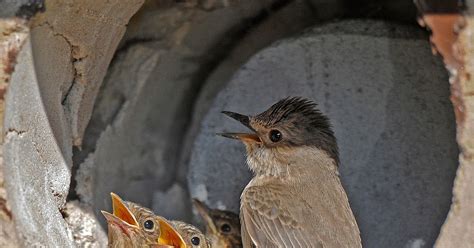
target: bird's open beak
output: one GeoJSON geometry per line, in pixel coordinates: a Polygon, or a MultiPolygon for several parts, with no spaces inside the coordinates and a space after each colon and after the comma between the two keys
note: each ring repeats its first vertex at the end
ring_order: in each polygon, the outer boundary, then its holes
{"type": "Polygon", "coordinates": [[[186,244],[182,237],[173,226],[164,219],[160,219],[162,220],[159,220],[160,232],[161,230],[160,236],[157,242],[161,245],[165,245],[172,246],[176,248],[186,248],[186,244]]]}
{"type": "MultiPolygon", "coordinates": [[[[129,209],[121,198],[115,193],[111,193],[112,202],[113,214],[109,213],[105,211],[101,211],[104,216],[109,224],[114,224],[118,226],[124,233],[128,235],[128,229],[133,228],[139,229],[140,228],[135,216],[129,209]]],[[[186,244],[181,236],[174,227],[173,227],[164,219],[159,219],[160,236],[157,242],[161,245],[156,247],[165,247],[186,248],[186,244]]]]}
{"type": "Polygon", "coordinates": [[[198,200],[194,198],[192,199],[195,207],[200,215],[204,220],[206,224],[206,226],[210,229],[212,233],[217,234],[218,232],[217,228],[210,215],[210,210],[205,204],[198,200]]]}
{"type": "Polygon", "coordinates": [[[139,228],[139,224],[134,215],[125,204],[121,198],[116,194],[115,193],[111,193],[112,203],[113,212],[113,216],[114,216],[134,227],[139,228]]]}
{"type": "MultiPolygon", "coordinates": [[[[101,212],[104,216],[105,217],[107,222],[109,225],[113,225],[119,227],[119,231],[120,229],[122,231],[124,235],[130,236],[131,230],[138,227],[133,226],[117,217],[114,215],[108,212],[101,210],[101,212]]],[[[110,233],[110,228],[109,231],[110,233]]]]}
{"type": "MultiPolygon", "coordinates": [[[[256,133],[219,133],[218,135],[228,138],[236,139],[240,140],[244,142],[256,142],[260,143],[262,141],[261,140],[256,133]]],[[[253,131],[255,131],[253,127],[250,124],[250,118],[247,116],[240,114],[232,112],[226,111],[222,111],[222,113],[238,121],[248,128],[252,130],[253,131]]]]}
{"type": "Polygon", "coordinates": [[[138,223],[134,216],[123,202],[119,196],[113,193],[111,193],[113,212],[112,214],[105,211],[101,211],[104,216],[109,224],[117,225],[124,233],[128,235],[130,230],[134,228],[138,230],[139,226],[138,223]]]}

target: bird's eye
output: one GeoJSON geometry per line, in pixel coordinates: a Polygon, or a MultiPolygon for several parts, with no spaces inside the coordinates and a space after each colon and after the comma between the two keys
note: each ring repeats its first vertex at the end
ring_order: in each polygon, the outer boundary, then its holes
{"type": "Polygon", "coordinates": [[[191,242],[192,244],[196,246],[200,244],[200,238],[195,236],[196,237],[192,237],[191,242]]]}
{"type": "Polygon", "coordinates": [[[272,142],[277,142],[281,140],[282,139],[282,135],[280,131],[276,130],[271,130],[269,134],[269,137],[272,142]]]}
{"type": "Polygon", "coordinates": [[[230,225],[227,224],[223,224],[221,227],[221,231],[224,233],[228,233],[232,230],[231,229],[230,225]]]}
{"type": "Polygon", "coordinates": [[[148,230],[153,230],[154,228],[154,222],[151,220],[146,220],[144,223],[144,228],[148,230]]]}

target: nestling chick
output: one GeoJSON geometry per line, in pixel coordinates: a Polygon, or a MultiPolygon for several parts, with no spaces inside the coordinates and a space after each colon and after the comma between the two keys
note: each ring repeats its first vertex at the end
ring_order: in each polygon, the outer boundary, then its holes
{"type": "Polygon", "coordinates": [[[255,116],[247,116],[231,112],[222,112],[239,121],[254,132],[250,133],[224,133],[223,136],[240,140],[245,144],[247,155],[247,164],[255,175],[242,192],[240,214],[242,229],[243,247],[249,248],[253,245],[257,247],[323,247],[328,248],[361,247],[360,233],[338,174],[338,149],[335,137],[327,117],[318,110],[315,103],[305,99],[295,97],[281,100],[262,113],[255,116]]]}
{"type": "Polygon", "coordinates": [[[208,239],[199,229],[190,224],[184,222],[178,221],[173,221],[171,222],[174,227],[181,236],[186,244],[186,247],[191,248],[210,248],[212,247],[209,240],[208,239]]]}
{"type": "Polygon", "coordinates": [[[206,225],[206,235],[210,241],[213,247],[226,248],[241,248],[242,246],[241,234],[239,216],[233,212],[215,209],[211,209],[202,202],[196,199],[193,199],[193,203],[196,208],[201,216],[204,220],[206,225]]]}
{"type": "Polygon", "coordinates": [[[164,218],[156,215],[150,210],[132,202],[124,202],[118,195],[111,193],[113,209],[113,214],[103,211],[102,212],[108,223],[108,231],[109,247],[119,248],[120,247],[164,247],[187,248],[186,243],[176,229],[164,218]]]}

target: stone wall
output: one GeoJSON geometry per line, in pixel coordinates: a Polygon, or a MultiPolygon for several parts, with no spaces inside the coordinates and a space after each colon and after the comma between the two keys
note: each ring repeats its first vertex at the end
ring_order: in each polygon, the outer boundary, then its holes
{"type": "MultiPolygon", "coordinates": [[[[4,133],[3,124],[5,103],[4,98],[6,90],[11,79],[11,74],[16,64],[16,58],[19,51],[23,47],[29,31],[25,20],[18,18],[0,20],[0,102],[0,130],[4,133]]],[[[0,231],[0,246],[6,246],[17,247],[18,243],[14,227],[13,218],[5,187],[3,152],[3,140],[2,138],[0,147],[1,151],[0,164],[0,231]]]]}
{"type": "MultiPolygon", "coordinates": [[[[222,110],[233,110],[251,114],[259,112],[279,98],[289,95],[302,95],[314,99],[333,121],[341,150],[341,175],[362,232],[365,247],[428,247],[434,244],[449,209],[458,156],[455,135],[456,122],[461,165],[454,186],[454,202],[437,242],[439,248],[472,244],[471,225],[467,221],[472,214],[472,202],[470,170],[469,87],[469,17],[459,39],[452,33],[453,23],[444,24],[448,31],[440,34],[429,18],[423,18],[433,31],[432,43],[450,36],[451,43],[437,45],[453,75],[451,93],[455,111],[449,101],[448,75],[439,58],[431,55],[428,34],[415,23],[416,8],[412,1],[278,0],[252,1],[195,0],[125,1],[50,1],[42,6],[36,1],[0,1],[0,16],[13,16],[1,30],[13,30],[0,35],[2,64],[1,91],[8,82],[4,126],[4,172],[8,198],[0,193],[0,227],[6,230],[5,244],[13,244],[15,237],[11,220],[15,222],[20,244],[24,246],[38,245],[85,246],[102,247],[105,241],[100,209],[110,209],[109,192],[114,191],[127,199],[146,205],[164,216],[199,223],[193,216],[189,198],[196,197],[215,207],[237,210],[239,193],[249,178],[249,173],[245,166],[242,147],[214,136],[214,132],[237,127],[218,113],[222,110]],[[452,49],[453,44],[461,51],[461,57],[452,49]],[[363,21],[339,20],[352,18],[372,20],[363,21]]],[[[431,2],[416,1],[420,10],[431,2]]]]}
{"type": "Polygon", "coordinates": [[[423,1],[419,3],[423,16],[423,21],[432,31],[432,41],[436,49],[443,57],[447,67],[451,73],[451,98],[456,115],[457,133],[457,141],[460,149],[459,160],[459,166],[454,184],[452,205],[448,216],[442,228],[436,243],[436,247],[473,247],[474,243],[474,166],[474,145],[473,140],[474,134],[473,97],[474,83],[471,78],[473,68],[472,55],[472,44],[473,40],[472,33],[472,16],[473,12],[470,7],[474,5],[473,1],[466,0],[465,5],[466,9],[460,10],[454,1],[423,1]]]}
{"type": "MultiPolygon", "coordinates": [[[[16,64],[11,70],[11,76],[5,100],[4,145],[4,170],[5,182],[18,236],[23,246],[50,246],[73,247],[76,236],[71,232],[75,228],[64,221],[67,197],[71,178],[72,156],[72,147],[80,138],[89,119],[93,101],[117,46],[125,31],[125,24],[141,5],[142,1],[121,1],[97,3],[93,1],[70,2],[60,1],[46,1],[47,10],[34,16],[28,23],[29,27],[25,41],[15,56],[16,64]]],[[[17,14],[28,17],[28,11],[33,4],[28,2],[25,6],[20,6],[17,14]]]]}

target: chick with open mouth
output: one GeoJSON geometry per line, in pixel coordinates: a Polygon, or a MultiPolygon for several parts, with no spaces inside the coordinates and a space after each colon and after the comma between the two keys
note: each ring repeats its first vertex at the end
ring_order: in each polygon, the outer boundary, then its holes
{"type": "Polygon", "coordinates": [[[188,247],[185,241],[171,222],[160,216],[156,215],[150,210],[135,203],[124,201],[116,194],[111,193],[113,212],[109,213],[105,211],[101,211],[107,221],[108,227],[108,238],[109,242],[108,247],[114,248],[125,247],[144,247],[165,248],[169,247],[182,248],[188,247]]]}

